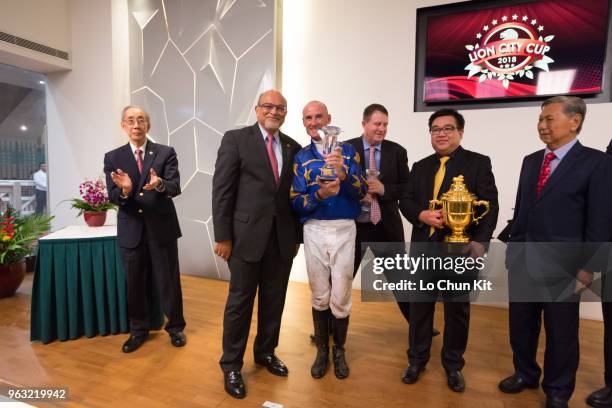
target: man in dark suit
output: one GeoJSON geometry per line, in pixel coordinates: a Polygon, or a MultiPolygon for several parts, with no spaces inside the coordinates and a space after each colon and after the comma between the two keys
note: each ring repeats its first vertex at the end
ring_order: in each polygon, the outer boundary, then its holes
{"type": "MultiPolygon", "coordinates": [[[[490,213],[477,224],[471,225],[467,232],[472,239],[465,249],[472,258],[483,257],[485,250],[483,243],[487,243],[491,238],[496,225],[498,210],[497,191],[489,157],[464,149],[460,145],[463,136],[465,121],[461,114],[451,109],[443,109],[433,113],[428,120],[432,146],[436,152],[414,164],[405,197],[400,200],[400,208],[403,215],[413,224],[411,252],[415,243],[427,243],[432,247],[438,247],[450,230],[444,226],[443,216],[440,210],[433,211],[429,210],[429,202],[432,198],[437,199],[448,190],[454,177],[462,175],[468,190],[480,199],[490,201],[490,213]]],[[[469,301],[444,301],[445,324],[442,353],[442,362],[447,375],[447,383],[450,389],[457,392],[462,392],[466,385],[461,371],[464,365],[463,355],[467,346],[470,308],[469,301]]],[[[410,303],[409,351],[409,367],[405,370],[402,380],[408,384],[416,383],[430,357],[435,302],[422,300],[410,303]]]]}
{"type": "MultiPolygon", "coordinates": [[[[607,275],[603,280],[602,285],[602,310],[604,326],[604,373],[605,387],[595,391],[589,395],[586,401],[588,405],[598,408],[612,408],[612,318],[612,299],[607,295],[609,292],[610,279],[607,275]]],[[[607,155],[612,155],[612,141],[611,139],[606,151],[607,155]]],[[[612,241],[612,230],[611,233],[610,241],[612,241]]]]}
{"type": "MultiPolygon", "coordinates": [[[[356,220],[357,234],[355,253],[354,274],[356,274],[361,263],[362,253],[361,249],[362,243],[373,242],[404,242],[404,233],[398,205],[398,201],[406,189],[409,178],[409,171],[407,153],[406,149],[394,142],[385,140],[388,124],[388,111],[384,106],[376,103],[368,106],[364,109],[362,121],[363,136],[346,141],[352,145],[362,158],[361,166],[365,173],[367,169],[375,172],[369,171],[368,184],[368,195],[364,198],[361,212],[356,220]],[[372,212],[372,206],[378,207],[372,212]]],[[[399,307],[407,322],[409,319],[409,304],[405,302],[398,302],[399,307]]]]}
{"type": "Polygon", "coordinates": [[[583,146],[576,138],[581,129],[586,113],[586,104],[578,97],[557,96],[543,102],[538,124],[539,137],[547,147],[525,157],[522,165],[506,262],[509,272],[510,293],[509,316],[509,335],[513,352],[514,374],[499,383],[500,390],[507,393],[517,393],[526,388],[537,388],[542,370],[536,360],[542,313],[547,336],[542,387],[547,396],[546,407],[565,407],[574,390],[579,358],[578,330],[579,318],[579,295],[573,291],[579,285],[588,285],[592,279],[592,273],[574,254],[581,251],[574,250],[581,242],[606,242],[610,239],[611,224],[610,209],[612,205],[609,187],[611,160],[603,152],[583,146]],[[528,288],[544,287],[536,299],[519,299],[528,288]],[[559,291],[563,287],[570,288],[570,293],[559,291]],[[551,295],[549,299],[542,297],[545,293],[551,295]]]}
{"type": "Polygon", "coordinates": [[[141,346],[148,336],[149,324],[148,300],[146,291],[148,277],[151,272],[159,292],[163,312],[168,319],[165,329],[170,335],[172,346],[181,347],[186,344],[186,337],[183,332],[185,325],[183,310],[178,258],[177,239],[182,235],[172,198],[180,194],[180,180],[177,157],[174,148],[154,143],[146,138],[150,123],[148,114],[140,108],[133,106],[123,108],[121,126],[129,139],[129,143],[107,153],[104,158],[104,168],[110,201],[119,206],[117,217],[117,238],[127,279],[127,299],[131,330],[130,336],[121,349],[126,353],[133,352],[141,346]]]}
{"type": "Polygon", "coordinates": [[[299,144],[278,130],[285,120],[287,103],[282,94],[272,89],[261,95],[255,108],[257,123],[248,127],[226,132],[219,148],[214,174],[212,203],[215,240],[215,253],[228,262],[231,273],[228,296],[224,314],[223,353],[220,363],[224,376],[225,390],[235,398],[244,398],[247,392],[240,372],[248,338],[255,297],[258,289],[258,327],[254,345],[255,363],[266,366],[273,375],[286,376],[289,370],[273,352],[278,344],[281,321],[289,275],[299,240],[300,231],[299,223],[290,205],[289,192],[293,177],[292,165],[294,156],[301,148],[299,144]]]}

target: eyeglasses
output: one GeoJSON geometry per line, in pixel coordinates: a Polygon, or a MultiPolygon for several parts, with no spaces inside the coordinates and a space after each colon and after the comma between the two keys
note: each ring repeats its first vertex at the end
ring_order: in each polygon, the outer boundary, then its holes
{"type": "Polygon", "coordinates": [[[262,105],[258,105],[258,107],[262,108],[264,111],[269,112],[273,110],[274,108],[279,113],[285,113],[287,109],[286,106],[281,105],[265,104],[260,104],[262,105]]]}
{"type": "Polygon", "coordinates": [[[430,134],[434,135],[438,135],[442,133],[448,134],[453,132],[458,129],[457,128],[452,126],[447,126],[440,128],[436,127],[432,128],[429,130],[430,134]]]}
{"type": "Polygon", "coordinates": [[[124,120],[124,123],[128,125],[129,127],[133,127],[137,124],[142,126],[148,124],[148,122],[146,119],[142,118],[137,118],[136,120],[132,119],[126,120],[124,120]]]}

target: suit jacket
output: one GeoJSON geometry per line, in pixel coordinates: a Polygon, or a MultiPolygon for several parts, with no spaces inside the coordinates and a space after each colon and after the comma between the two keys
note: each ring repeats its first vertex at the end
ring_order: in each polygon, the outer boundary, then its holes
{"type": "MultiPolygon", "coordinates": [[[[479,200],[487,200],[490,204],[490,212],[477,224],[473,223],[466,231],[473,241],[480,242],[489,242],[497,223],[498,209],[498,194],[489,157],[472,151],[466,150],[460,146],[451,154],[451,158],[446,164],[445,176],[440,189],[438,198],[449,189],[453,178],[463,174],[467,190],[476,195],[479,200]]],[[[442,242],[444,237],[451,232],[449,228],[437,229],[429,238],[430,226],[422,223],[418,218],[420,212],[429,208],[429,203],[433,194],[434,178],[440,164],[438,154],[433,154],[414,164],[410,177],[406,194],[400,201],[400,208],[402,213],[413,225],[411,242],[442,242]]]]}
{"type": "MultiPolygon", "coordinates": [[[[384,229],[384,233],[389,242],[404,242],[404,231],[398,205],[398,201],[404,194],[408,185],[409,177],[409,172],[407,150],[400,145],[391,141],[383,140],[381,144],[380,167],[380,180],[384,185],[385,191],[384,195],[378,198],[381,211],[382,226],[384,229]]],[[[361,166],[365,173],[365,170],[370,157],[365,155],[364,151],[363,136],[346,141],[352,145],[362,158],[361,162],[361,166]]]]}
{"type": "Polygon", "coordinates": [[[611,166],[612,159],[601,151],[586,147],[577,142],[568,152],[548,180],[539,197],[536,196],[537,181],[544,158],[544,150],[540,150],[525,157],[522,165],[514,212],[514,220],[510,240],[514,242],[605,242],[609,240],[611,227],[612,196],[610,192],[611,166]]]}
{"type": "Polygon", "coordinates": [[[606,153],[612,155],[612,138],[607,148],[606,153]]]}
{"type": "Polygon", "coordinates": [[[284,259],[291,259],[295,254],[295,246],[299,243],[300,229],[298,220],[291,207],[289,193],[293,177],[292,167],[295,155],[302,147],[286,134],[279,133],[282,150],[283,162],[279,185],[277,186],[259,125],[256,123],[252,126],[226,132],[223,138],[218,152],[213,179],[212,207],[215,241],[232,240],[232,255],[248,262],[257,262],[261,260],[267,245],[272,228],[276,229],[281,255],[284,259]]]}
{"type": "Polygon", "coordinates": [[[580,269],[595,271],[600,269],[602,258],[594,255],[599,251],[599,243],[609,241],[612,228],[612,198],[609,187],[612,176],[612,159],[603,152],[586,147],[577,142],[567,153],[550,177],[538,197],[536,192],[539,173],[544,159],[545,150],[540,150],[525,157],[521,169],[510,239],[506,254],[506,266],[511,272],[518,294],[527,292],[533,285],[533,280],[547,283],[542,288],[530,295],[534,300],[550,295],[552,299],[561,299],[573,294],[575,273],[580,269]],[[582,244],[589,241],[594,244],[582,244]]]}
{"type": "Polygon", "coordinates": [[[180,194],[180,179],[177,156],[175,150],[171,147],[154,143],[148,139],[144,154],[142,175],[139,174],[135,158],[129,143],[105,154],[104,161],[104,171],[106,175],[106,182],[110,201],[118,205],[117,222],[117,236],[119,247],[134,248],[139,244],[146,226],[147,237],[161,243],[169,242],[181,236],[180,227],[172,198],[180,194]],[[110,174],[120,168],[129,175],[133,186],[132,191],[126,199],[120,197],[121,189],[115,185],[110,174]],[[149,178],[149,172],[151,168],[164,180],[165,192],[159,192],[155,190],[147,191],[142,188],[149,178]]]}

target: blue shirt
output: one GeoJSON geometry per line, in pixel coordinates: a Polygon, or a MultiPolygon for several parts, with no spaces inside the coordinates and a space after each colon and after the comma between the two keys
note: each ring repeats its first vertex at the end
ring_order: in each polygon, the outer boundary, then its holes
{"type": "MultiPolygon", "coordinates": [[[[362,136],[362,139],[364,147],[364,155],[365,157],[363,159],[365,164],[365,168],[367,169],[371,168],[369,167],[370,153],[370,149],[371,145],[364,139],[366,138],[362,136]]],[[[376,165],[376,170],[380,170],[381,150],[381,144],[379,144],[374,146],[375,151],[374,154],[376,165]]]]}
{"type": "Polygon", "coordinates": [[[359,200],[367,193],[367,187],[360,164],[360,156],[349,143],[341,143],[344,170],[346,174],[345,180],[340,183],[339,194],[320,200],[314,195],[320,188],[317,178],[320,174],[325,163],[322,155],[318,152],[314,141],[295,155],[293,167],[294,175],[290,196],[293,208],[298,214],[302,223],[306,222],[311,219],[325,220],[346,219],[355,219],[361,210],[359,200]]]}
{"type": "Polygon", "coordinates": [[[545,149],[544,156],[550,152],[552,152],[555,154],[555,158],[550,162],[550,174],[552,174],[569,151],[579,140],[575,137],[573,140],[558,148],[553,151],[548,148],[545,149]]]}

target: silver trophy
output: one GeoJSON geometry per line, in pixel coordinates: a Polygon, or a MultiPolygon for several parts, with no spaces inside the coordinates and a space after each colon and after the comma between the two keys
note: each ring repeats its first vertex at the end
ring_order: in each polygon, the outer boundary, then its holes
{"type": "MultiPolygon", "coordinates": [[[[340,127],[334,126],[325,126],[318,130],[318,131],[324,141],[323,146],[323,154],[328,155],[335,151],[335,150],[339,148],[340,144],[338,141],[338,136],[342,131],[340,127]]],[[[320,180],[325,181],[333,181],[336,179],[337,175],[334,167],[330,165],[326,164],[321,169],[321,174],[319,177],[320,180]]]]}

